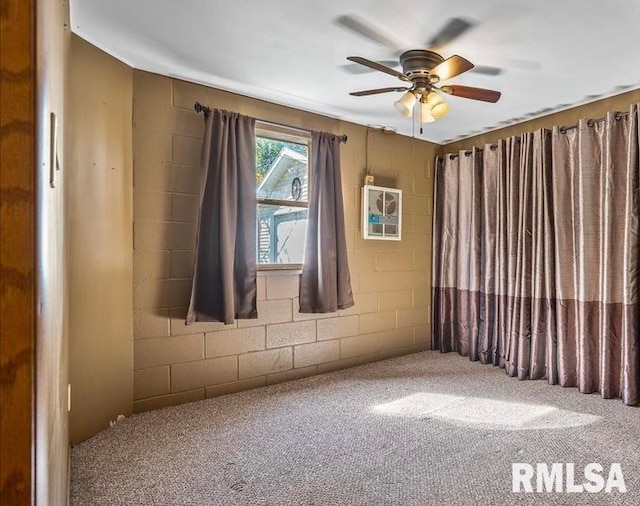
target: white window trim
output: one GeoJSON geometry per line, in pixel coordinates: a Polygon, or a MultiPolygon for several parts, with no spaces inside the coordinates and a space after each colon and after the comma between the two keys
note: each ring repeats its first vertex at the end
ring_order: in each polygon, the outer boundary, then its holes
{"type": "MultiPolygon", "coordinates": [[[[255,137],[261,137],[275,140],[307,145],[307,156],[308,184],[307,195],[310,195],[311,185],[311,134],[309,131],[297,129],[292,127],[264,122],[257,120],[255,130],[255,137]]],[[[303,264],[261,264],[257,263],[257,270],[266,272],[269,271],[291,271],[298,274],[302,271],[303,264]]],[[[309,205],[308,200],[308,196],[306,202],[258,198],[256,194],[256,207],[260,204],[275,205],[304,208],[308,209],[309,205]]]]}

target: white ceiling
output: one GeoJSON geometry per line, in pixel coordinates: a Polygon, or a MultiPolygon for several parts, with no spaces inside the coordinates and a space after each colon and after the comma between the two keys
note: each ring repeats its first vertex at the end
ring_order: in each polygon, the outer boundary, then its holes
{"type": "Polygon", "coordinates": [[[133,67],[195,82],[365,125],[391,126],[402,134],[441,143],[469,136],[640,87],[640,1],[634,0],[447,0],[430,0],[415,2],[383,0],[149,0],[71,0],[72,31],[133,67]],[[421,136],[412,120],[398,115],[392,104],[401,94],[393,93],[353,98],[348,92],[404,84],[399,80],[380,71],[356,74],[345,71],[346,56],[355,55],[374,60],[394,59],[392,51],[334,22],[341,15],[355,16],[396,42],[401,49],[422,48],[453,16],[468,19],[478,24],[439,51],[445,58],[456,53],[479,65],[499,67],[505,70],[498,77],[469,72],[446,82],[501,90],[503,95],[497,105],[447,96],[451,109],[447,117],[425,126],[421,136]]]}

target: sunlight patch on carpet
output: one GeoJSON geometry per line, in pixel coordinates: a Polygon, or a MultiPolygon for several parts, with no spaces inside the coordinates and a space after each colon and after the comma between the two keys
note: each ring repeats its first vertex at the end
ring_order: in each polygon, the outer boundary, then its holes
{"type": "Polygon", "coordinates": [[[443,394],[420,392],[372,408],[373,413],[411,418],[443,420],[457,425],[488,429],[514,430],[555,429],[589,425],[600,420],[599,416],[560,409],[554,406],[503,401],[486,398],[455,396],[443,394]]]}

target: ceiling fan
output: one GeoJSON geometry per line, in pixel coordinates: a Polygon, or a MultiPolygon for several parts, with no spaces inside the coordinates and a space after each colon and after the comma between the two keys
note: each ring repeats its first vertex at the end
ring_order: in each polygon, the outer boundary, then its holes
{"type": "MultiPolygon", "coordinates": [[[[449,106],[437,92],[441,92],[463,98],[495,103],[500,99],[501,93],[493,90],[453,84],[438,87],[437,84],[473,69],[474,65],[463,57],[454,55],[446,59],[434,50],[463,34],[474,25],[470,22],[459,18],[452,18],[437,35],[428,42],[429,49],[413,49],[399,53],[399,61],[402,71],[397,70],[387,65],[357,56],[349,56],[347,60],[368,68],[386,73],[396,77],[408,85],[403,87],[391,87],[351,92],[351,96],[365,96],[390,92],[404,92],[403,96],[394,104],[397,110],[406,117],[411,117],[416,103],[420,104],[419,110],[421,123],[431,122],[443,117],[449,111],[449,106]]],[[[379,31],[374,29],[354,16],[343,16],[336,21],[343,26],[369,39],[379,43],[395,51],[399,47],[391,39],[379,31]]],[[[501,70],[490,67],[483,67],[483,73],[495,75],[501,70]]]]}

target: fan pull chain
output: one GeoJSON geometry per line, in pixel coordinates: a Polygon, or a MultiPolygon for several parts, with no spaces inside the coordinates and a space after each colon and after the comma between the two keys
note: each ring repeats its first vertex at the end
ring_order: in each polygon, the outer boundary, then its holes
{"type": "Polygon", "coordinates": [[[415,138],[415,118],[413,115],[412,120],[412,137],[415,138]]]}

